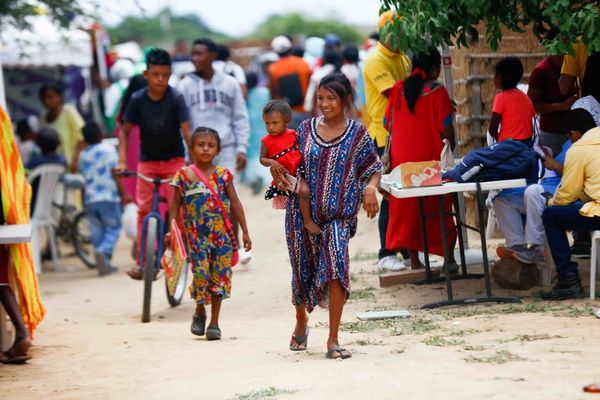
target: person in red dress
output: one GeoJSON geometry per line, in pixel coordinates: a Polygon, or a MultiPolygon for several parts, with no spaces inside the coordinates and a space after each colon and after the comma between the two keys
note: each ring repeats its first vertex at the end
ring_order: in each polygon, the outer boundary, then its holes
{"type": "Polygon", "coordinates": [[[313,220],[310,210],[310,191],[307,184],[302,180],[297,172],[302,160],[298,145],[296,130],[286,128],[291,121],[292,109],[285,100],[273,100],[266,104],[263,110],[263,118],[268,134],[262,139],[261,148],[260,163],[267,167],[278,169],[284,168],[281,172],[296,178],[297,185],[294,189],[292,182],[286,187],[272,183],[265,195],[266,200],[274,199],[273,206],[280,209],[286,209],[287,201],[280,201],[286,199],[292,192],[298,192],[299,206],[306,229],[313,234],[321,234],[321,229],[313,220]]]}
{"type": "MultiPolygon", "coordinates": [[[[453,127],[454,109],[446,89],[437,80],[441,70],[441,56],[437,49],[432,47],[423,53],[415,55],[412,60],[413,70],[409,77],[396,83],[391,92],[385,116],[386,123],[391,124],[391,144],[390,155],[392,168],[406,162],[439,160],[443,146],[443,139],[447,139],[454,149],[454,131],[453,127]]],[[[398,199],[390,196],[390,214],[387,235],[387,244],[389,249],[398,249],[405,248],[409,250],[412,269],[423,268],[417,253],[423,249],[417,198],[398,199]]],[[[424,211],[428,217],[426,223],[428,247],[430,253],[442,255],[443,251],[441,240],[438,200],[434,197],[424,197],[423,201],[424,211]]],[[[452,217],[448,216],[445,221],[451,258],[448,262],[452,263],[450,272],[458,269],[453,257],[453,250],[456,240],[456,228],[452,217]]],[[[450,196],[445,197],[445,207],[450,213],[452,205],[450,196]]]]}

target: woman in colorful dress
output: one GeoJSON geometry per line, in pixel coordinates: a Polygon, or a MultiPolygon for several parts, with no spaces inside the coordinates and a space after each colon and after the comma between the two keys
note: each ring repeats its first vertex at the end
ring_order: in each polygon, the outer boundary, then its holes
{"type": "MultiPolygon", "coordinates": [[[[390,154],[392,168],[406,162],[439,160],[443,146],[443,139],[447,139],[454,149],[454,131],[453,127],[454,109],[446,89],[437,80],[441,70],[441,56],[436,48],[431,47],[425,52],[414,56],[412,61],[413,69],[412,74],[404,80],[399,82],[392,88],[386,113],[386,121],[391,124],[392,133],[390,154]]],[[[423,247],[417,198],[396,199],[390,196],[390,214],[387,235],[388,249],[400,249],[405,248],[409,250],[412,270],[422,268],[417,251],[423,251],[423,247]]],[[[426,226],[429,253],[442,255],[443,251],[440,230],[440,218],[433,216],[427,219],[426,226]]],[[[445,222],[448,235],[448,244],[451,255],[456,241],[456,228],[453,220],[449,215],[445,222]]],[[[434,197],[427,197],[423,199],[425,216],[438,213],[438,200],[434,197]]],[[[448,212],[452,210],[451,197],[447,196],[445,200],[445,206],[448,212]]],[[[454,272],[458,268],[452,255],[450,270],[454,272]]]]}
{"type": "MultiPolygon", "coordinates": [[[[376,194],[382,166],[373,143],[364,126],[345,117],[353,105],[353,94],[350,82],[342,73],[334,73],[322,79],[317,90],[317,104],[323,116],[306,120],[298,128],[298,144],[303,158],[302,163],[303,177],[310,189],[312,218],[323,231],[317,235],[311,234],[304,226],[297,196],[290,197],[286,214],[286,234],[292,270],[292,301],[296,309],[296,324],[289,347],[292,351],[306,350],[308,335],[308,315],[317,305],[329,307],[329,334],[326,357],[335,359],[351,357],[351,353],[339,345],[338,334],[344,304],[348,297],[350,288],[348,242],[356,233],[358,212],[361,204],[371,219],[379,212],[376,194]]],[[[286,185],[285,177],[271,167],[274,180],[281,185],[286,185]]]]}
{"type": "MultiPolygon", "coordinates": [[[[176,188],[170,207],[169,215],[175,220],[182,209],[184,232],[188,246],[193,275],[193,281],[190,287],[190,294],[197,304],[191,327],[192,334],[202,336],[206,333],[206,340],[217,340],[221,338],[221,331],[218,324],[221,302],[230,296],[231,286],[231,271],[235,244],[232,231],[227,228],[230,224],[227,217],[230,209],[237,218],[243,233],[243,244],[246,251],[251,250],[251,243],[242,205],[236,193],[233,183],[233,174],[224,167],[213,165],[213,161],[220,151],[221,142],[218,133],[213,129],[199,126],[192,135],[190,152],[194,160],[194,164],[181,168],[173,178],[171,185],[176,188]],[[211,304],[211,319],[209,325],[205,330],[206,318],[205,304],[211,304]]],[[[170,243],[171,235],[166,234],[165,241],[170,243]]]]}

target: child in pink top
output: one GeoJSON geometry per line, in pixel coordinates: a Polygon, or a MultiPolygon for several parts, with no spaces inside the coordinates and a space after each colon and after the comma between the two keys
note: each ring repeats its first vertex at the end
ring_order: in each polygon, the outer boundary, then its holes
{"type": "Polygon", "coordinates": [[[492,116],[489,129],[490,135],[498,142],[505,141],[509,139],[529,142],[532,138],[533,132],[533,118],[535,115],[533,104],[528,96],[516,87],[523,75],[523,66],[519,59],[514,57],[505,57],[496,64],[495,70],[494,81],[496,88],[503,90],[494,99],[492,116]]]}

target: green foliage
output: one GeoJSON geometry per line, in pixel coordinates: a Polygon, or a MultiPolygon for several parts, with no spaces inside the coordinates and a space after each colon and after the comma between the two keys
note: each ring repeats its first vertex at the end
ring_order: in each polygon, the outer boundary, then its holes
{"type": "Polygon", "coordinates": [[[525,25],[532,24],[533,31],[547,49],[554,53],[563,53],[571,51],[571,46],[581,34],[581,39],[588,47],[589,51],[600,51],[600,0],[585,0],[579,1],[557,0],[398,0],[381,0],[382,10],[393,10],[403,18],[395,21],[389,29],[392,36],[392,45],[397,44],[404,49],[423,50],[429,42],[435,45],[451,45],[454,39],[459,46],[468,46],[470,42],[478,39],[477,27],[481,22],[485,22],[486,30],[485,39],[494,51],[502,37],[501,27],[505,26],[512,31],[520,32],[525,25]],[[549,40],[546,36],[550,28],[556,28],[559,35],[549,40]]]}
{"type": "Polygon", "coordinates": [[[239,394],[233,400],[256,400],[268,398],[286,394],[293,394],[297,392],[297,390],[283,389],[270,386],[270,387],[252,391],[247,393],[239,394]]]}
{"type": "Polygon", "coordinates": [[[227,40],[227,36],[213,31],[207,26],[199,16],[193,14],[177,16],[172,15],[170,9],[166,8],[155,15],[150,17],[140,16],[128,16],[118,25],[108,29],[109,34],[113,43],[118,43],[128,41],[136,41],[142,46],[160,46],[169,48],[177,38],[183,38],[192,41],[197,38],[202,37],[209,37],[217,41],[227,40]]]}
{"type": "Polygon", "coordinates": [[[334,16],[324,19],[315,19],[304,16],[299,13],[291,13],[283,15],[270,15],[250,36],[249,38],[269,40],[278,35],[286,34],[293,36],[301,35],[310,36],[318,36],[322,37],[329,33],[334,33],[338,35],[343,43],[353,43],[358,44],[365,36],[357,27],[341,22],[341,18],[334,16]]]}
{"type": "Polygon", "coordinates": [[[48,15],[62,26],[67,27],[76,15],[82,15],[83,12],[77,0],[39,0],[35,2],[24,0],[0,0],[0,23],[12,25],[22,29],[29,27],[29,24],[24,17],[44,14],[48,15]]]}

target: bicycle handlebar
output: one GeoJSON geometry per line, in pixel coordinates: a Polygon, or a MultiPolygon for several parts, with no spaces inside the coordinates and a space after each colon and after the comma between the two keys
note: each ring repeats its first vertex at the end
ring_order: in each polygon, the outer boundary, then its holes
{"type": "Polygon", "coordinates": [[[167,183],[171,182],[171,178],[165,179],[149,177],[136,171],[124,170],[123,170],[115,172],[117,176],[125,177],[136,176],[145,181],[151,183],[167,183]]]}

